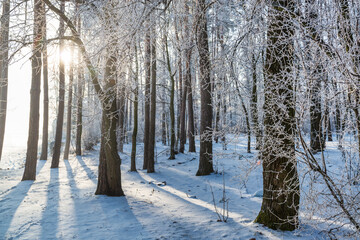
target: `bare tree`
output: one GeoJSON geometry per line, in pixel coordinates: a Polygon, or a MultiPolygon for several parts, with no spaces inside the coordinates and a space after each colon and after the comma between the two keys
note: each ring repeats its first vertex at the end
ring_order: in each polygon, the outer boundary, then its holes
{"type": "MultiPolygon", "coordinates": [[[[66,140],[64,150],[64,155],[63,159],[68,161],[69,155],[70,146],[71,138],[72,116],[72,106],[73,92],[73,88],[74,70],[73,63],[70,64],[69,74],[68,93],[67,112],[66,134],[66,140]]],[[[71,46],[71,59],[73,59],[73,46],[71,46]]]]}
{"type": "Polygon", "coordinates": [[[291,75],[293,62],[293,47],[294,25],[291,14],[294,10],[294,2],[289,0],[279,1],[275,0],[270,2],[268,16],[267,49],[264,69],[265,75],[264,83],[265,87],[264,120],[264,125],[265,131],[263,145],[261,151],[261,157],[263,161],[263,199],[261,209],[255,221],[273,229],[288,230],[294,230],[298,225],[298,213],[300,196],[295,151],[294,135],[295,127],[294,84],[294,77],[291,75]]]}
{"type": "Polygon", "coordinates": [[[9,47],[8,48],[9,42],[9,33],[10,11],[10,0],[3,0],[2,8],[2,12],[0,26],[0,160],[1,160],[5,131],[6,116],[7,108],[7,103],[8,81],[8,69],[9,61],[8,57],[9,47]]]}
{"type": "MultiPolygon", "coordinates": [[[[78,65],[77,70],[77,112],[76,117],[77,115],[76,122],[76,155],[81,157],[82,153],[82,145],[81,143],[83,122],[82,118],[83,112],[83,104],[84,84],[84,80],[83,67],[78,65]]],[[[81,17],[78,17],[78,34],[81,35],[81,17]]],[[[81,53],[79,49],[78,54],[78,63],[80,64],[82,61],[81,53]]]]}
{"type": "Polygon", "coordinates": [[[33,50],[32,48],[33,54],[31,59],[32,69],[32,75],[30,97],[30,106],[29,129],[27,148],[26,159],[24,172],[22,180],[36,180],[36,173],[37,157],[38,149],[39,127],[39,113],[40,95],[41,73],[41,67],[42,63],[41,56],[41,49],[42,45],[41,42],[43,35],[43,25],[42,27],[44,14],[43,15],[44,7],[40,0],[34,0],[34,29],[33,50]]]}
{"type": "MultiPolygon", "coordinates": [[[[59,88],[58,111],[56,121],[56,125],[55,140],[53,152],[51,168],[58,168],[59,164],[59,160],[61,152],[62,138],[63,125],[65,102],[65,66],[64,62],[61,58],[61,54],[63,53],[64,49],[64,40],[60,38],[64,38],[65,30],[64,19],[60,18],[59,29],[60,46],[59,47],[59,88]]],[[[64,14],[65,8],[65,2],[61,0],[60,5],[60,9],[64,14]]]]}
{"type": "Polygon", "coordinates": [[[48,74],[48,54],[46,41],[47,37],[47,33],[46,29],[47,25],[46,18],[45,4],[42,2],[44,10],[43,15],[43,22],[44,20],[43,29],[43,43],[44,41],[42,52],[42,60],[43,82],[43,121],[42,142],[42,146],[40,159],[43,160],[47,160],[48,154],[48,136],[49,114],[49,107],[48,74]]]}
{"type": "Polygon", "coordinates": [[[200,153],[199,166],[198,170],[196,174],[198,176],[204,175],[208,175],[213,172],[212,151],[212,117],[213,113],[212,106],[212,94],[210,70],[210,59],[208,41],[207,23],[206,14],[207,9],[205,0],[198,0],[197,3],[197,39],[197,46],[199,54],[200,70],[200,74],[201,109],[200,136],[200,153]]]}
{"type": "Polygon", "coordinates": [[[149,140],[149,149],[148,147],[149,155],[147,171],[149,173],[155,172],[155,166],[154,168],[155,162],[155,148],[156,138],[155,133],[156,133],[155,129],[156,123],[156,89],[157,73],[156,46],[156,39],[155,26],[152,26],[151,33],[151,98],[150,117],[149,140]]]}

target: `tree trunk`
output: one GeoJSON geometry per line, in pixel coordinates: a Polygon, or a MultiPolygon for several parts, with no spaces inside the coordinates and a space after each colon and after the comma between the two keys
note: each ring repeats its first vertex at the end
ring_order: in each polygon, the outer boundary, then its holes
{"type": "Polygon", "coordinates": [[[180,144],[179,151],[180,153],[184,153],[185,146],[186,142],[186,105],[187,91],[186,80],[185,78],[185,83],[183,88],[182,89],[181,107],[180,122],[180,144]]]}
{"type": "MultiPolygon", "coordinates": [[[[165,103],[165,99],[163,99],[162,104],[162,120],[161,125],[162,123],[162,144],[165,146],[167,142],[166,139],[166,116],[165,103]]],[[[165,92],[163,90],[163,96],[165,96],[165,92]]]]}
{"type": "MultiPolygon", "coordinates": [[[[188,127],[189,147],[189,152],[196,152],[195,143],[195,133],[194,120],[193,101],[192,89],[191,76],[191,70],[190,65],[188,70],[187,68],[188,73],[187,74],[187,82],[188,102],[188,127]]],[[[189,58],[189,62],[190,61],[191,55],[189,58]]]]}
{"type": "Polygon", "coordinates": [[[155,28],[153,25],[151,35],[151,106],[150,119],[149,140],[149,155],[147,173],[151,173],[155,172],[155,152],[154,154],[155,146],[155,136],[156,130],[155,132],[156,122],[156,80],[157,76],[156,73],[157,69],[156,62],[156,47],[155,32],[155,28]]]}
{"type": "Polygon", "coordinates": [[[187,44],[185,52],[186,63],[186,67],[185,86],[188,97],[188,128],[189,148],[189,152],[196,152],[195,145],[195,138],[194,115],[193,104],[192,83],[191,66],[192,48],[193,40],[191,35],[190,34],[190,29],[191,27],[189,23],[188,15],[190,14],[190,10],[189,3],[190,2],[186,1],[185,6],[186,15],[184,20],[185,30],[185,37],[187,41],[187,44]]]}
{"type": "Polygon", "coordinates": [[[258,113],[257,94],[257,78],[256,69],[257,61],[255,58],[254,54],[252,54],[252,64],[251,62],[252,68],[252,90],[250,107],[254,133],[255,135],[256,141],[256,145],[255,149],[259,151],[261,143],[261,138],[259,125],[258,118],[258,113]]]}
{"type": "MultiPolygon", "coordinates": [[[[43,122],[42,143],[42,148],[41,153],[40,160],[47,160],[48,154],[48,130],[49,112],[49,108],[48,77],[48,62],[47,45],[48,44],[44,43],[43,48],[42,55],[43,85],[43,98],[44,96],[43,103],[43,122]]],[[[46,15],[45,6],[43,2],[42,2],[44,10],[43,15],[43,23],[44,21],[43,30],[43,38],[44,42],[46,41],[47,37],[47,33],[46,28],[47,27],[46,20],[46,15]]]]}
{"type": "MultiPolygon", "coordinates": [[[[175,147],[175,152],[180,152],[179,149],[179,144],[181,136],[180,127],[181,129],[181,121],[182,101],[182,97],[183,87],[182,89],[183,81],[182,63],[182,59],[181,52],[179,49],[178,54],[179,57],[178,62],[178,72],[177,91],[177,98],[178,102],[177,107],[177,135],[175,147]]],[[[178,31],[178,25],[176,21],[175,24],[175,34],[176,40],[179,44],[180,42],[178,31]]]]}
{"type": "Polygon", "coordinates": [[[38,148],[39,126],[39,112],[40,96],[41,74],[41,67],[42,63],[41,56],[41,40],[43,35],[42,30],[43,12],[44,10],[40,0],[34,0],[34,36],[33,51],[33,55],[31,59],[32,69],[32,75],[30,97],[30,108],[29,127],[25,168],[22,180],[35,180],[36,176],[37,154],[38,148]]]}
{"type": "MultiPolygon", "coordinates": [[[[81,157],[82,153],[82,148],[81,144],[82,136],[82,123],[83,125],[82,118],[83,101],[84,87],[84,77],[83,68],[82,66],[78,66],[77,90],[77,106],[76,135],[76,155],[81,157]]],[[[81,33],[81,19],[79,16],[78,21],[78,30],[79,36],[81,33]]],[[[79,64],[82,60],[80,51],[79,50],[78,57],[79,64]]]]}
{"type": "Polygon", "coordinates": [[[0,30],[0,85],[0,160],[1,160],[5,131],[6,118],[7,108],[7,104],[8,82],[8,67],[9,63],[8,56],[9,34],[10,10],[10,0],[3,0],[2,9],[1,23],[0,30]]]}
{"type": "MultiPolygon", "coordinates": [[[[114,89],[116,88],[115,79],[109,79],[109,71],[106,77],[108,82],[107,85],[107,90],[106,99],[104,99],[106,106],[103,106],[101,146],[100,147],[99,172],[97,189],[95,193],[97,195],[119,196],[123,196],[125,195],[122,189],[121,182],[121,169],[120,171],[121,160],[117,150],[117,138],[116,133],[117,117],[115,114],[117,109],[116,98],[116,93],[114,89]]],[[[108,63],[114,61],[109,59],[108,63]]]]}
{"type": "MultiPolygon", "coordinates": [[[[59,68],[59,99],[57,119],[56,128],[54,148],[53,152],[51,168],[58,168],[60,155],[61,151],[62,138],[63,122],[64,115],[65,81],[65,67],[64,62],[61,58],[61,54],[64,50],[64,40],[60,40],[60,45],[59,49],[60,49],[59,59],[60,63],[59,68]]],[[[64,26],[64,20],[60,18],[59,35],[60,38],[64,36],[65,29],[64,26]]],[[[61,7],[60,9],[63,13],[65,10],[65,2],[61,0],[61,7]]]]}
{"type": "Polygon", "coordinates": [[[119,118],[118,125],[118,150],[121,152],[123,152],[124,139],[125,119],[125,92],[126,92],[123,79],[120,79],[120,81],[123,81],[120,84],[119,98],[118,105],[119,118]]]}
{"type": "Polygon", "coordinates": [[[145,101],[144,132],[144,155],[143,168],[144,170],[148,168],[149,152],[149,148],[150,140],[149,136],[150,132],[150,97],[151,87],[150,83],[151,79],[151,45],[150,30],[146,30],[145,41],[145,64],[144,62],[145,68],[145,101]]]}
{"type": "Polygon", "coordinates": [[[267,45],[266,59],[264,69],[265,76],[264,83],[265,90],[264,117],[265,136],[262,145],[261,154],[263,162],[263,199],[261,209],[255,221],[273,229],[288,230],[294,230],[298,225],[298,213],[300,197],[299,182],[295,152],[294,134],[295,130],[294,81],[291,74],[293,59],[293,44],[294,26],[291,17],[284,9],[290,9],[291,13],[294,8],[294,4],[291,0],[281,1],[273,0],[269,10],[268,20],[267,45]]]}
{"type": "Polygon", "coordinates": [[[131,166],[130,171],[137,171],[136,166],[136,143],[138,128],[138,84],[139,72],[137,46],[135,42],[135,76],[134,78],[136,86],[135,85],[134,96],[134,120],[132,138],[132,142],[131,161],[131,166]]]}
{"type": "MultiPolygon", "coordinates": [[[[68,160],[69,155],[69,151],[71,139],[71,135],[72,115],[72,111],[73,85],[74,71],[73,67],[73,63],[71,63],[69,71],[69,77],[68,96],[67,116],[66,131],[66,139],[64,151],[64,160],[68,160]]],[[[73,47],[71,47],[71,60],[73,57],[73,47]]]]}
{"type": "Polygon", "coordinates": [[[172,73],[170,60],[168,47],[168,43],[167,36],[165,36],[165,44],[166,58],[167,66],[170,78],[171,83],[170,84],[170,109],[171,129],[170,151],[170,155],[169,159],[171,160],[175,159],[175,146],[176,142],[175,129],[175,108],[174,104],[175,86],[175,81],[174,76],[172,73]]]}
{"type": "Polygon", "coordinates": [[[197,46],[199,54],[200,72],[200,76],[201,80],[200,84],[201,102],[201,111],[200,134],[200,153],[199,166],[198,170],[196,174],[198,176],[204,175],[208,175],[213,172],[212,151],[212,117],[213,113],[212,108],[212,102],[211,75],[210,56],[208,42],[207,22],[206,17],[206,0],[197,0],[197,8],[199,23],[197,30],[197,46]]]}
{"type": "Polygon", "coordinates": [[[313,81],[315,81],[311,87],[310,92],[311,96],[310,115],[311,132],[310,133],[310,146],[313,153],[316,153],[323,150],[323,140],[322,119],[321,96],[321,79],[318,78],[320,71],[316,71],[315,76],[317,76],[317,78],[313,81]]]}
{"type": "Polygon", "coordinates": [[[187,58],[186,63],[186,78],[185,80],[188,97],[188,127],[189,147],[189,152],[196,152],[195,145],[195,136],[194,121],[193,100],[192,90],[191,73],[191,48],[186,51],[187,58]]]}

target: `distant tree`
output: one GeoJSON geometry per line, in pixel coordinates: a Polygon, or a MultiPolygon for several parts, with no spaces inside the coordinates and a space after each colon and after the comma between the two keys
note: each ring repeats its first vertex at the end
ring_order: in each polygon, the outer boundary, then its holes
{"type": "Polygon", "coordinates": [[[144,103],[145,107],[144,116],[144,152],[143,169],[147,169],[148,167],[149,156],[150,134],[150,107],[151,79],[151,31],[149,26],[147,26],[148,28],[145,33],[145,58],[144,62],[145,74],[145,96],[144,103]]]}
{"type": "Polygon", "coordinates": [[[34,26],[33,30],[34,36],[33,42],[31,63],[32,67],[31,92],[30,90],[30,108],[29,127],[27,147],[26,159],[24,172],[22,180],[36,180],[36,173],[37,157],[38,149],[39,127],[39,114],[40,96],[41,74],[42,59],[41,58],[43,31],[44,17],[43,10],[44,12],[44,6],[40,0],[34,0],[34,26]]]}
{"type": "MultiPolygon", "coordinates": [[[[64,38],[65,29],[64,20],[60,17],[59,30],[60,45],[59,48],[59,82],[58,111],[56,121],[56,125],[55,140],[53,152],[51,168],[58,168],[59,164],[59,160],[61,152],[62,138],[63,125],[64,119],[65,97],[65,66],[64,62],[61,58],[61,54],[63,53],[64,49],[64,40],[60,38],[64,38]]],[[[60,9],[64,14],[65,10],[65,2],[61,0],[60,5],[60,9]]]]}
{"type": "MultiPolygon", "coordinates": [[[[75,151],[77,156],[81,156],[82,154],[82,146],[81,142],[82,136],[82,128],[83,122],[82,118],[83,112],[83,105],[84,85],[84,79],[83,68],[81,65],[82,59],[80,50],[79,48],[78,55],[78,61],[79,65],[77,68],[77,99],[76,130],[76,149],[75,151]]],[[[81,35],[81,17],[78,17],[78,34],[81,35]]]]}
{"type": "Polygon", "coordinates": [[[175,96],[175,82],[174,75],[175,75],[172,71],[170,57],[168,43],[168,41],[167,32],[164,37],[165,47],[166,58],[166,62],[169,74],[170,80],[170,107],[169,105],[170,111],[170,155],[169,159],[171,160],[175,159],[175,147],[176,143],[175,128],[175,104],[174,100],[175,96]]]}
{"type": "Polygon", "coordinates": [[[133,112],[134,116],[134,120],[132,137],[132,141],[131,162],[131,166],[130,171],[137,171],[136,168],[136,148],[138,128],[138,107],[139,99],[138,94],[139,96],[139,70],[138,57],[137,44],[135,41],[134,47],[135,63],[134,82],[135,80],[134,99],[134,110],[133,112]]]}
{"type": "Polygon", "coordinates": [[[148,147],[149,155],[147,171],[149,173],[155,172],[155,152],[156,135],[155,137],[156,131],[156,90],[157,74],[157,70],[156,47],[156,37],[155,26],[152,26],[151,31],[151,98],[150,117],[149,140],[149,149],[148,147]]]}
{"type": "Polygon", "coordinates": [[[2,12],[0,26],[0,162],[1,160],[2,152],[4,140],[5,130],[6,119],[7,107],[7,103],[8,81],[8,69],[9,61],[8,57],[9,47],[9,33],[10,11],[10,0],[2,0],[2,12]]]}
{"type": "MultiPolygon", "coordinates": [[[[64,150],[64,155],[63,159],[68,161],[69,155],[70,146],[71,138],[72,116],[72,110],[73,90],[74,70],[73,62],[70,63],[69,74],[68,93],[67,112],[66,132],[66,140],[64,150]]],[[[71,46],[71,59],[73,59],[73,50],[74,52],[73,46],[71,46]]]]}
{"type": "Polygon", "coordinates": [[[119,87],[118,94],[118,110],[119,114],[118,123],[118,129],[117,133],[118,137],[118,149],[121,153],[125,150],[123,148],[124,144],[125,136],[125,132],[126,126],[125,128],[126,110],[126,96],[127,92],[125,84],[124,74],[119,74],[122,75],[118,77],[118,89],[119,87]]]}
{"type": "Polygon", "coordinates": [[[190,1],[186,1],[185,6],[186,16],[184,20],[185,30],[186,45],[185,54],[185,59],[186,63],[185,65],[186,69],[185,80],[185,85],[186,91],[188,98],[188,128],[189,148],[189,152],[196,152],[195,143],[195,133],[194,118],[193,101],[192,78],[191,72],[191,68],[192,64],[191,63],[193,43],[192,38],[192,34],[190,33],[191,27],[189,20],[190,11],[189,2],[190,1]]]}
{"type": "Polygon", "coordinates": [[[47,33],[46,29],[47,25],[46,18],[46,12],[44,3],[42,2],[44,10],[43,13],[43,39],[42,56],[42,60],[43,82],[43,121],[42,142],[42,146],[40,160],[47,160],[48,154],[48,135],[49,115],[49,101],[48,80],[48,54],[46,41],[47,37],[47,33]]]}

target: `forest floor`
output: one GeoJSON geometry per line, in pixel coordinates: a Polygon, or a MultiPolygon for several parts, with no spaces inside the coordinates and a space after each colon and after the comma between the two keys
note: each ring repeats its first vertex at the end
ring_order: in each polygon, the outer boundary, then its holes
{"type": "MultiPolygon", "coordinates": [[[[131,145],[125,145],[124,152],[120,154],[122,159],[122,182],[126,197],[94,196],[97,184],[98,160],[98,149],[86,153],[81,157],[72,156],[69,160],[61,161],[58,169],[50,169],[50,161],[38,161],[36,181],[20,181],[23,173],[25,151],[19,152],[12,149],[5,154],[0,166],[0,239],[326,239],[327,235],[306,224],[302,224],[298,230],[291,232],[274,231],[253,222],[260,210],[262,199],[262,168],[254,153],[246,153],[246,138],[229,138],[228,150],[223,150],[221,144],[214,144],[214,166],[218,173],[208,176],[196,177],[199,153],[177,154],[175,160],[168,160],[169,153],[168,146],[157,143],[156,173],[148,174],[142,169],[142,144],[138,145],[137,167],[139,172],[129,172],[131,145]],[[218,211],[222,210],[223,186],[225,182],[226,198],[229,202],[227,222],[219,222],[214,205],[213,194],[218,211]]],[[[197,151],[199,146],[197,141],[197,151]]]]}

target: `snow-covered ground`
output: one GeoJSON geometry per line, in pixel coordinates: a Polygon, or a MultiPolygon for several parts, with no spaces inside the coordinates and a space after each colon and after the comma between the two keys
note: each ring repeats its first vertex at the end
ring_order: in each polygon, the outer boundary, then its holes
{"type": "Polygon", "coordinates": [[[157,143],[156,173],[148,174],[142,170],[142,144],[138,144],[137,173],[129,172],[131,145],[125,145],[125,153],[121,154],[122,162],[122,182],[126,197],[111,197],[94,195],[97,183],[98,151],[87,152],[81,157],[72,157],[67,161],[60,161],[60,169],[50,169],[50,161],[38,161],[36,181],[21,181],[25,152],[13,149],[5,154],[0,166],[0,239],[326,239],[328,235],[306,224],[301,225],[300,229],[293,232],[274,231],[253,222],[260,210],[262,198],[262,168],[256,158],[256,153],[246,154],[246,138],[232,138],[227,150],[222,150],[222,144],[214,144],[214,164],[219,173],[200,177],[195,176],[198,165],[198,153],[176,154],[176,160],[168,160],[168,147],[157,143]],[[213,203],[212,191],[219,211],[223,194],[223,181],[226,186],[226,197],[229,201],[229,218],[227,222],[219,222],[213,203]]]}

